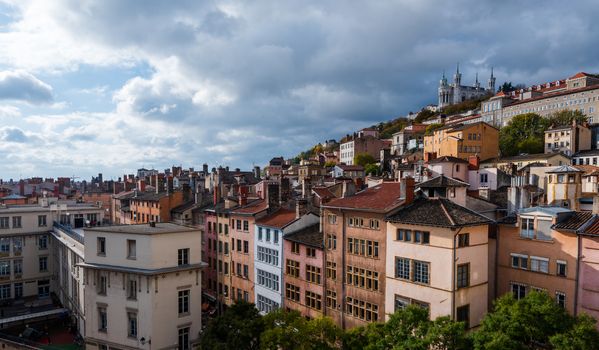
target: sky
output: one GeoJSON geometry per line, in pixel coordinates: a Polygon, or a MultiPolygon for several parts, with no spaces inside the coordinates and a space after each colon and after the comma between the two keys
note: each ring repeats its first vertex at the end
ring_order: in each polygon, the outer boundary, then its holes
{"type": "Polygon", "coordinates": [[[432,1],[417,0],[407,1],[267,1],[41,0],[0,0],[0,178],[75,176],[88,179],[98,173],[113,179],[142,167],[162,169],[175,165],[200,168],[203,163],[243,168],[266,165],[274,155],[290,157],[326,139],[338,139],[347,133],[404,115],[436,101],[438,83],[444,71],[450,79],[459,61],[463,84],[473,84],[477,72],[484,87],[493,66],[498,85],[505,81],[532,84],[565,78],[581,71],[599,74],[599,7],[595,1],[484,1],[476,0],[432,1]]]}

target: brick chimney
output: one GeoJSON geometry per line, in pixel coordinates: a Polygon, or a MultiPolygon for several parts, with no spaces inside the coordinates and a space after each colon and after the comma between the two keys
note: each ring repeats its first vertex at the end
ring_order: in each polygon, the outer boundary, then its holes
{"type": "Polygon", "coordinates": [[[146,185],[145,180],[138,180],[138,188],[140,192],[145,192],[146,188],[146,185]]]}
{"type": "Polygon", "coordinates": [[[240,186],[239,187],[239,193],[238,191],[239,199],[239,205],[241,206],[243,206],[247,205],[248,195],[248,187],[244,185],[240,186]]]}
{"type": "Polygon", "coordinates": [[[25,196],[25,184],[23,180],[20,180],[19,185],[19,195],[21,196],[25,196]]]}
{"type": "Polygon", "coordinates": [[[311,192],[311,183],[309,179],[305,178],[302,181],[302,198],[307,198],[310,196],[311,192]]]}
{"type": "Polygon", "coordinates": [[[478,155],[472,155],[474,156],[469,156],[468,161],[470,170],[478,170],[480,166],[480,159],[478,155]]]}
{"type": "Polygon", "coordinates": [[[268,210],[269,212],[273,212],[278,209],[280,205],[279,196],[280,191],[279,184],[273,183],[269,183],[267,186],[267,196],[268,210]]]}
{"type": "Polygon", "coordinates": [[[300,219],[299,218],[307,213],[307,200],[305,199],[298,199],[296,202],[296,219],[300,219]]]}
{"type": "Polygon", "coordinates": [[[401,179],[400,184],[400,198],[404,199],[406,205],[412,203],[414,200],[415,182],[413,178],[408,176],[401,179]]]}

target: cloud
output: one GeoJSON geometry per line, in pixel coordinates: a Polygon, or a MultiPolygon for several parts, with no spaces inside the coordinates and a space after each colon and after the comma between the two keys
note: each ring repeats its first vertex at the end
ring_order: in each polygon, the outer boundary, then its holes
{"type": "Polygon", "coordinates": [[[8,105],[0,105],[0,117],[16,118],[21,116],[21,112],[19,108],[14,106],[8,105]]]}
{"type": "Polygon", "coordinates": [[[22,101],[34,104],[50,103],[53,99],[52,87],[25,71],[18,70],[16,71],[0,71],[0,100],[7,100],[22,101]]]}
{"type": "Polygon", "coordinates": [[[20,143],[24,143],[28,141],[28,137],[25,135],[24,131],[18,128],[12,127],[2,127],[4,128],[0,128],[0,140],[7,142],[20,143]]]}
{"type": "Polygon", "coordinates": [[[226,163],[239,168],[267,162],[274,154],[293,155],[324,139],[337,138],[356,129],[404,115],[436,100],[437,84],[444,69],[451,78],[456,62],[460,61],[464,84],[472,84],[477,71],[484,86],[491,67],[495,67],[496,82],[537,83],[565,77],[580,71],[598,72],[599,7],[591,0],[572,3],[548,1],[541,7],[534,3],[483,2],[472,0],[456,0],[450,8],[435,1],[381,1],[338,5],[338,1],[201,1],[184,0],[171,3],[160,1],[128,2],[116,0],[91,1],[13,1],[13,21],[0,30],[0,67],[11,72],[29,72],[52,83],[47,100],[20,99],[46,106],[31,112],[23,107],[23,124],[18,125],[25,133],[40,135],[44,157],[26,152],[46,169],[64,169],[71,166],[60,158],[65,151],[74,164],[82,164],[82,170],[103,167],[118,174],[141,164],[160,166],[176,164],[226,163]],[[90,93],[109,104],[102,113],[71,110],[77,105],[61,95],[62,87],[76,91],[83,102],[90,93]],[[115,66],[128,73],[100,82],[86,80],[85,71],[115,66]]]}

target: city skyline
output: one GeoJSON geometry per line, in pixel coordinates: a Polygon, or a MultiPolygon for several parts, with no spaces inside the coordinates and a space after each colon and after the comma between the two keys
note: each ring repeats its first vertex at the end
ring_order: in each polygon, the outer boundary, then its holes
{"type": "Polygon", "coordinates": [[[338,138],[357,129],[405,115],[437,100],[437,86],[443,72],[450,77],[459,61],[464,83],[473,84],[476,72],[483,82],[493,66],[498,86],[505,81],[529,84],[565,78],[579,71],[599,72],[599,65],[593,59],[599,50],[594,44],[599,28],[593,19],[599,10],[590,2],[583,1],[565,6],[557,1],[541,8],[532,3],[513,5],[459,1],[448,8],[437,2],[395,2],[340,6],[336,2],[287,4],[222,2],[163,4],[159,2],[128,3],[116,2],[85,3],[26,1],[0,1],[0,151],[5,156],[0,169],[1,178],[76,176],[87,179],[101,171],[108,180],[144,166],[159,169],[181,164],[198,168],[204,163],[249,169],[253,164],[264,166],[273,156],[291,156],[325,139],[338,138]]]}

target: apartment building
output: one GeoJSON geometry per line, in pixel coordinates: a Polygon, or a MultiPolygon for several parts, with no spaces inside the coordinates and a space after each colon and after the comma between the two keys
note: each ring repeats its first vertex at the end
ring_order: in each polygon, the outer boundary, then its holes
{"type": "Polygon", "coordinates": [[[101,223],[104,216],[104,210],[92,204],[58,201],[54,199],[43,198],[40,205],[7,205],[0,207],[0,300],[9,301],[17,299],[47,299],[56,286],[53,286],[53,273],[56,260],[53,255],[55,242],[51,238],[51,232],[54,224],[59,222],[68,227],[82,227],[87,222],[101,223]]]}
{"type": "Polygon", "coordinates": [[[319,222],[319,217],[312,213],[306,213],[305,201],[299,199],[296,210],[281,208],[266,216],[256,221],[254,244],[255,259],[254,263],[255,287],[255,304],[260,312],[267,313],[284,305],[283,294],[283,269],[286,256],[283,248],[284,244],[283,239],[288,232],[301,229],[319,222]]]}
{"type": "Polygon", "coordinates": [[[388,319],[388,315],[411,304],[417,305],[428,309],[432,320],[440,316],[450,316],[453,320],[465,322],[469,329],[478,325],[488,310],[489,281],[493,278],[488,274],[491,269],[489,262],[489,226],[491,222],[488,218],[443,198],[418,198],[410,205],[404,207],[386,219],[385,311],[388,319]]]}
{"type": "MultiPolygon", "coordinates": [[[[222,284],[226,281],[221,261],[221,270],[217,269],[218,265],[217,261],[223,260],[224,255],[223,248],[224,250],[223,242],[229,241],[229,209],[225,207],[224,202],[219,202],[210,206],[204,210],[205,221],[205,235],[202,241],[202,245],[203,249],[202,256],[203,261],[207,263],[207,268],[203,270],[203,292],[206,297],[213,301],[224,301],[223,290],[222,284]],[[221,250],[219,254],[218,247],[220,241],[221,250]],[[218,287],[220,284],[220,294],[218,287]]],[[[227,242],[227,254],[229,247],[227,242]]]]}
{"type": "MultiPolygon", "coordinates": [[[[304,317],[315,318],[322,316],[325,308],[337,309],[337,293],[329,289],[325,296],[324,282],[325,274],[332,280],[337,280],[337,268],[335,263],[328,263],[325,271],[323,235],[320,230],[320,224],[317,223],[289,233],[283,237],[284,253],[284,305],[286,309],[299,311],[304,317]]],[[[337,241],[328,241],[332,245],[337,241]]]]}
{"type": "Polygon", "coordinates": [[[168,348],[189,349],[196,343],[201,327],[201,269],[206,266],[201,260],[201,240],[199,230],[168,223],[152,223],[146,224],[98,227],[85,229],[84,262],[79,264],[84,270],[86,327],[85,332],[86,349],[118,348],[123,349],[159,349],[168,348]]]}
{"type": "Polygon", "coordinates": [[[463,159],[467,159],[471,156],[477,156],[481,159],[497,158],[499,151],[499,130],[495,127],[484,122],[478,122],[470,124],[454,124],[445,126],[435,130],[432,134],[424,136],[424,148],[425,160],[431,160],[437,157],[451,156],[463,159]]]}
{"type": "Polygon", "coordinates": [[[385,140],[381,140],[369,134],[356,134],[348,138],[346,142],[340,144],[340,162],[349,165],[354,165],[354,157],[360,154],[367,154],[371,156],[376,160],[380,160],[380,150],[386,148],[390,148],[392,142],[385,140]]]}
{"type": "Polygon", "coordinates": [[[553,207],[532,207],[519,210],[515,220],[500,224],[498,228],[497,245],[497,297],[507,293],[513,293],[514,297],[518,299],[522,298],[532,290],[545,291],[555,298],[557,303],[565,308],[569,313],[574,314],[575,310],[577,270],[577,260],[579,256],[577,231],[582,228],[591,217],[591,212],[575,212],[567,208],[553,207]]]}
{"type": "Polygon", "coordinates": [[[422,124],[413,124],[405,127],[398,132],[392,135],[392,143],[390,151],[392,155],[402,155],[408,151],[417,149],[422,148],[423,144],[423,139],[425,130],[428,125],[422,124]]]}
{"type": "Polygon", "coordinates": [[[545,153],[562,153],[568,156],[581,151],[590,150],[591,148],[591,130],[585,125],[579,125],[575,123],[572,125],[553,127],[545,131],[545,153]]]}
{"type": "Polygon", "coordinates": [[[326,242],[324,252],[324,264],[328,267],[326,276],[320,281],[316,280],[316,284],[324,283],[328,306],[324,310],[324,314],[331,317],[339,325],[345,329],[363,325],[370,322],[383,321],[386,313],[385,303],[386,237],[385,217],[391,214],[401,206],[412,201],[414,193],[413,179],[407,178],[401,182],[385,182],[350,196],[334,199],[322,205],[323,211],[323,237],[326,242]]]}
{"type": "Polygon", "coordinates": [[[526,113],[536,113],[542,116],[547,116],[552,113],[564,110],[579,110],[587,115],[589,124],[597,122],[599,107],[599,76],[582,72],[580,72],[570,78],[532,86],[526,89],[515,91],[509,95],[514,102],[504,107],[502,111],[502,125],[506,125],[513,116],[526,113]]]}
{"type": "Polygon", "coordinates": [[[132,224],[147,223],[151,221],[158,222],[167,222],[171,221],[171,210],[183,204],[187,199],[184,191],[164,192],[144,192],[134,190],[133,196],[129,198],[129,217],[124,219],[126,224],[132,224]]]}

